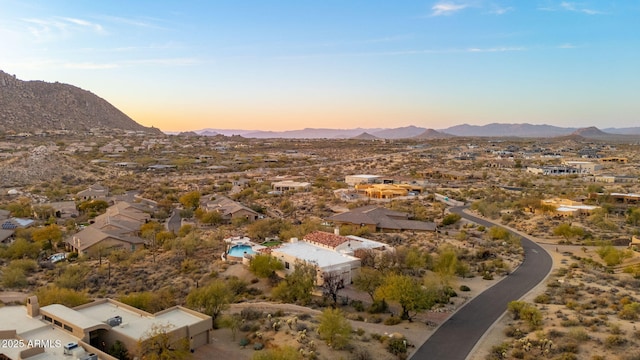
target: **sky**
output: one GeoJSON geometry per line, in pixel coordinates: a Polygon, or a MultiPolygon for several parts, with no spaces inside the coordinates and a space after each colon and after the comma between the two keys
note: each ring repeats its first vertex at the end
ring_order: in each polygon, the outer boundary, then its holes
{"type": "Polygon", "coordinates": [[[412,125],[439,130],[459,124],[517,123],[546,124],[567,127],[631,127],[640,125],[640,1],[471,0],[449,1],[389,0],[275,0],[127,1],[0,0],[0,69],[23,80],[56,81],[75,85],[102,97],[141,124],[172,132],[203,129],[288,130],[307,128],[389,128],[412,125]]]}

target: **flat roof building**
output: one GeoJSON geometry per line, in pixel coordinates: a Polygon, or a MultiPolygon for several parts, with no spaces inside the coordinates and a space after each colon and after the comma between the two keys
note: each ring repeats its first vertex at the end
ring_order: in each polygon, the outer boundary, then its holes
{"type": "Polygon", "coordinates": [[[73,308],[55,304],[39,307],[37,297],[33,296],[27,299],[27,306],[6,306],[0,308],[0,339],[11,340],[20,345],[14,348],[0,348],[0,353],[11,359],[27,359],[31,360],[68,358],[73,359],[93,359],[117,360],[104,352],[117,341],[122,342],[131,354],[137,350],[138,343],[153,335],[152,330],[162,326],[173,341],[187,339],[192,350],[210,342],[212,327],[211,317],[183,307],[176,306],[154,314],[149,313],[110,299],[102,299],[73,308]]]}

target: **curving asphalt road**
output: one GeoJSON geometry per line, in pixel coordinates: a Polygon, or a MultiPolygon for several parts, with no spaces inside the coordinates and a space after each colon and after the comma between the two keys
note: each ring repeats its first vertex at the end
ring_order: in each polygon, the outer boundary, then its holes
{"type": "MultiPolygon", "coordinates": [[[[465,360],[477,342],[492,325],[506,310],[509,302],[520,298],[542,281],[550,272],[552,265],[552,258],[545,250],[528,238],[515,233],[507,228],[512,233],[520,237],[524,251],[524,261],[517,269],[508,276],[473,299],[455,313],[432,334],[429,338],[413,355],[411,359],[420,360],[424,359],[453,360],[465,360]]],[[[465,207],[453,207],[450,211],[459,214],[464,218],[486,227],[497,225],[480,218],[464,213],[465,207]]]]}

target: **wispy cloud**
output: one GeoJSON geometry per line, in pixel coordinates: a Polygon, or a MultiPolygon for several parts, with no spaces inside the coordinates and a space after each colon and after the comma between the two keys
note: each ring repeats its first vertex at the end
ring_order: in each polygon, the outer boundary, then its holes
{"type": "Polygon", "coordinates": [[[75,62],[58,59],[29,59],[18,62],[6,61],[0,61],[0,68],[3,67],[14,69],[20,68],[22,69],[41,70],[64,69],[91,70],[105,70],[125,68],[157,66],[172,67],[182,67],[198,65],[204,63],[204,60],[197,58],[149,58],[145,59],[140,59],[104,62],[88,61],[79,61],[75,62]]]}
{"type": "Polygon", "coordinates": [[[72,24],[78,25],[78,26],[92,29],[96,32],[101,33],[105,33],[105,31],[102,25],[84,20],[75,18],[62,18],[62,20],[66,21],[72,24]]]}
{"type": "Polygon", "coordinates": [[[586,14],[589,15],[601,15],[606,14],[606,12],[590,8],[581,3],[563,1],[556,5],[552,6],[540,7],[539,10],[546,11],[566,11],[586,14]]]}
{"type": "Polygon", "coordinates": [[[583,48],[586,46],[584,45],[577,45],[569,43],[566,43],[556,46],[556,48],[563,49],[572,49],[583,48]]]}
{"type": "Polygon", "coordinates": [[[392,51],[366,52],[347,52],[325,53],[308,54],[290,55],[276,56],[275,59],[297,59],[320,58],[349,57],[370,57],[393,56],[410,56],[417,55],[440,54],[485,53],[513,52],[520,51],[526,51],[527,47],[492,47],[490,48],[473,48],[427,49],[412,49],[392,51]]]}
{"type": "Polygon", "coordinates": [[[154,19],[146,18],[142,19],[136,18],[129,18],[113,16],[101,16],[100,18],[110,22],[128,25],[143,28],[164,29],[162,26],[158,25],[159,19],[154,19]]]}
{"type": "Polygon", "coordinates": [[[526,47],[493,47],[491,48],[471,48],[467,49],[467,52],[480,53],[502,52],[526,51],[526,47]]]}
{"type": "Polygon", "coordinates": [[[96,33],[105,34],[106,32],[102,25],[81,19],[62,17],[56,17],[49,19],[27,18],[20,19],[24,24],[25,22],[28,32],[38,41],[47,41],[70,36],[75,33],[82,33],[89,29],[96,33]]]}
{"type": "Polygon", "coordinates": [[[514,10],[514,8],[512,7],[502,7],[497,5],[493,5],[489,11],[490,14],[499,15],[503,15],[514,10]]]}
{"type": "Polygon", "coordinates": [[[461,3],[444,2],[440,2],[432,6],[432,11],[431,16],[441,16],[450,15],[455,13],[468,7],[469,5],[461,3]]]}

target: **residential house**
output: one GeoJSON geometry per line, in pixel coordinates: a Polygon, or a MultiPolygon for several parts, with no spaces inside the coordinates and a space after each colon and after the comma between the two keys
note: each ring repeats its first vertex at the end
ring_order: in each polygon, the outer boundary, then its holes
{"type": "Polygon", "coordinates": [[[91,224],[72,236],[66,242],[69,249],[76,252],[80,255],[91,255],[115,249],[125,249],[134,251],[145,246],[145,240],[140,237],[139,232],[141,226],[151,218],[149,214],[126,202],[119,202],[108,208],[106,212],[96,217],[91,224]]]}
{"type": "Polygon", "coordinates": [[[235,219],[244,219],[252,222],[259,218],[259,214],[255,211],[245,206],[240,203],[223,196],[218,196],[204,203],[204,208],[208,211],[216,211],[220,213],[223,219],[230,222],[235,219]]]}
{"type": "Polygon", "coordinates": [[[581,202],[575,201],[568,199],[554,198],[552,199],[547,199],[541,200],[542,204],[554,207],[554,215],[563,217],[574,216],[588,215],[592,214],[594,210],[600,208],[599,206],[585,205],[581,202]]]}
{"type": "Polygon", "coordinates": [[[288,180],[277,182],[271,184],[274,191],[282,191],[280,192],[289,191],[308,191],[311,187],[311,183],[307,182],[299,182],[288,180]]]}
{"type": "Polygon", "coordinates": [[[437,231],[436,223],[413,220],[409,219],[409,214],[388,209],[374,205],[357,208],[325,219],[337,225],[352,225],[362,227],[367,227],[370,232],[377,232],[375,231],[388,232],[409,230],[412,231],[437,231]]]}
{"type": "Polygon", "coordinates": [[[561,176],[564,175],[580,174],[580,170],[576,168],[568,166],[543,166],[539,167],[527,167],[526,172],[541,175],[561,176]]]}
{"type": "Polygon", "coordinates": [[[331,233],[319,231],[315,231],[304,236],[302,240],[294,238],[289,242],[271,250],[271,255],[280,260],[284,265],[284,273],[294,272],[296,264],[301,263],[314,264],[317,268],[316,284],[322,285],[326,274],[337,275],[343,284],[350,284],[359,271],[361,264],[361,259],[353,255],[360,249],[367,249],[379,251],[388,251],[393,249],[389,245],[354,236],[342,236],[337,233],[331,233]]]}
{"type": "Polygon", "coordinates": [[[153,329],[168,324],[173,325],[167,331],[172,342],[187,340],[192,351],[196,351],[200,347],[211,342],[212,326],[211,317],[206,315],[180,306],[176,306],[154,314],[149,313],[111,299],[102,299],[72,308],[57,303],[40,307],[36,296],[32,296],[27,299],[26,306],[20,305],[0,307],[0,334],[2,339],[19,342],[24,342],[26,346],[2,347],[0,352],[9,359],[61,359],[118,360],[105,352],[118,340],[128,349],[129,353],[136,353],[139,340],[143,341],[152,334],[153,329]]]}
{"type": "Polygon", "coordinates": [[[349,175],[345,177],[345,183],[346,183],[350,186],[354,186],[358,184],[372,184],[376,182],[380,177],[381,176],[375,175],[361,174],[359,175],[349,175]]]}
{"type": "Polygon", "coordinates": [[[81,191],[76,194],[76,199],[81,200],[105,199],[109,196],[109,188],[97,183],[90,186],[86,189],[81,191]]]}
{"type": "Polygon", "coordinates": [[[636,183],[639,181],[639,177],[637,176],[620,175],[606,174],[602,174],[604,175],[599,175],[594,177],[594,181],[596,182],[609,183],[636,183]]]}
{"type": "Polygon", "coordinates": [[[584,174],[593,174],[598,171],[602,169],[602,165],[593,162],[585,161],[564,161],[563,163],[564,165],[578,169],[579,173],[584,174]]]}

